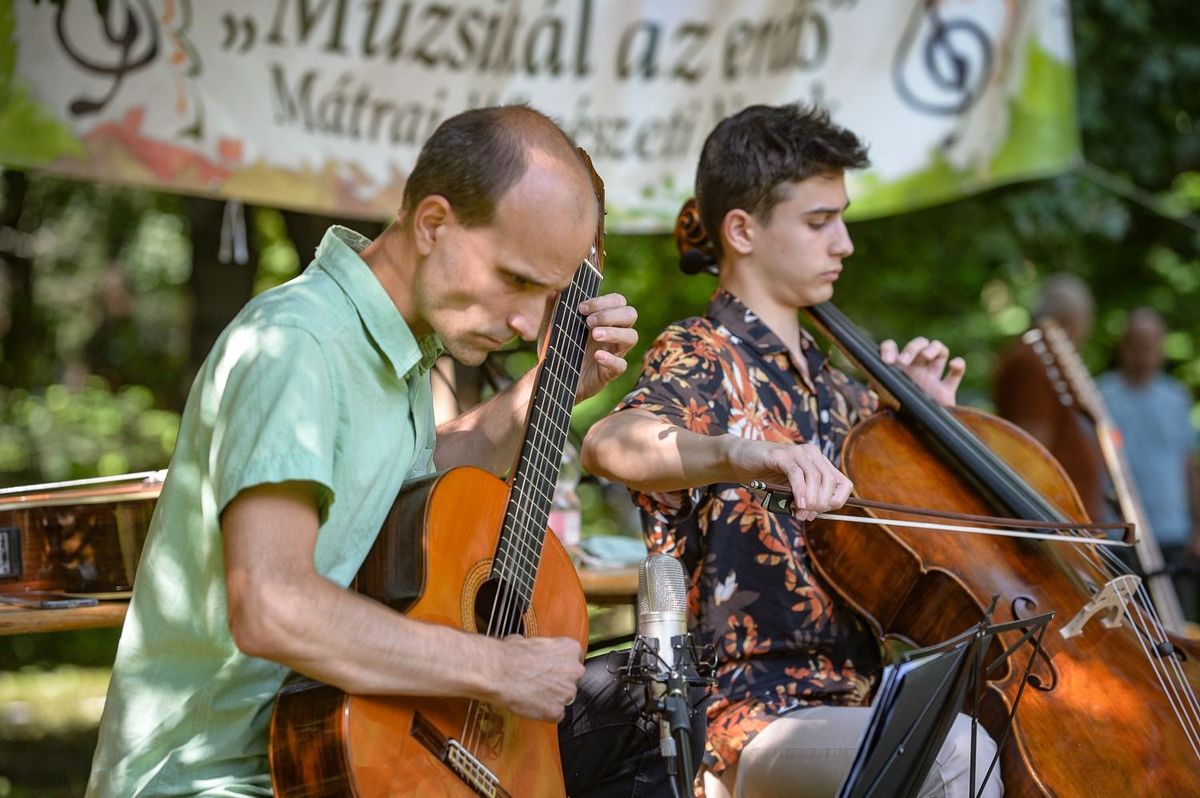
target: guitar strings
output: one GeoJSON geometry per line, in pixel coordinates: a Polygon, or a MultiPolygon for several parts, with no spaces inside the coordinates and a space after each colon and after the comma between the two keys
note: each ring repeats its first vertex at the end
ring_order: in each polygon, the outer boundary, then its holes
{"type": "MultiPolygon", "coordinates": [[[[553,502],[553,491],[561,466],[561,457],[568,432],[570,415],[585,349],[578,341],[586,341],[587,331],[586,321],[577,309],[580,302],[595,295],[600,279],[600,273],[585,261],[557,304],[550,342],[537,380],[527,431],[513,481],[500,542],[492,568],[492,576],[500,587],[492,606],[486,632],[490,636],[497,636],[508,630],[518,629],[520,620],[530,606],[546,528],[546,521],[553,502]],[[560,424],[555,417],[566,419],[560,424]]],[[[484,729],[484,713],[480,702],[472,700],[468,705],[462,738],[465,749],[475,755],[484,729]]]]}
{"type": "MultiPolygon", "coordinates": [[[[526,478],[531,467],[539,470],[537,476],[544,476],[530,457],[538,449],[536,437],[542,433],[538,410],[547,397],[550,385],[545,376],[558,366],[555,354],[558,341],[552,340],[536,384],[533,405],[525,439],[522,443],[522,452],[513,481],[500,543],[493,566],[492,576],[502,588],[508,584],[514,591],[523,587],[518,577],[528,573],[530,564],[522,551],[513,549],[514,545],[529,534],[529,522],[534,511],[526,508],[532,498],[525,490],[530,483],[526,478]]],[[[493,602],[486,632],[493,637],[512,626],[515,602],[511,593],[500,589],[493,602]]],[[[467,748],[474,753],[481,730],[478,707],[472,704],[469,709],[462,739],[467,748]]],[[[569,288],[556,309],[552,337],[557,338],[565,314],[563,310],[572,298],[572,292],[569,288]]]]}
{"type": "MultiPolygon", "coordinates": [[[[493,570],[493,577],[498,579],[499,586],[510,586],[512,591],[500,590],[494,602],[486,633],[494,636],[513,626],[516,601],[513,594],[524,586],[522,577],[528,576],[531,564],[526,554],[516,546],[529,535],[532,517],[535,511],[528,507],[533,498],[526,488],[533,484],[527,477],[531,468],[544,480],[541,464],[533,462],[532,455],[540,450],[537,437],[544,434],[540,417],[540,408],[550,395],[549,390],[554,386],[546,378],[558,365],[556,340],[548,347],[545,360],[535,388],[535,395],[526,437],[522,444],[522,454],[514,477],[505,526],[493,570]],[[510,530],[519,534],[509,534],[510,530]]],[[[474,751],[478,743],[479,725],[477,712],[470,712],[463,737],[468,749],[474,751]]],[[[555,339],[566,314],[562,311],[574,297],[569,288],[556,311],[555,339]]]]}

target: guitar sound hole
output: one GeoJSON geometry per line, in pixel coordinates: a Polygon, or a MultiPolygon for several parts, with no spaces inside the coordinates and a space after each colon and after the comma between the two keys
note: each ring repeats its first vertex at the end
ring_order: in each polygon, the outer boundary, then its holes
{"type": "Polygon", "coordinates": [[[477,630],[495,637],[502,637],[513,634],[525,635],[523,616],[526,609],[524,600],[502,579],[490,578],[480,586],[475,599],[475,621],[477,630]]]}

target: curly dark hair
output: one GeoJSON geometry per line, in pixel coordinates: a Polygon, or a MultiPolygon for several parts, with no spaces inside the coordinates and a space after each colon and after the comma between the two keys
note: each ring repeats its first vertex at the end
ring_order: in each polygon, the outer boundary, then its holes
{"type": "Polygon", "coordinates": [[[701,221],[719,257],[723,251],[720,232],[725,215],[732,209],[742,209],[768,222],[773,209],[783,198],[783,184],[802,181],[814,175],[840,173],[848,169],[863,168],[869,164],[866,147],[853,133],[833,123],[827,110],[796,104],[779,106],[754,105],[722,120],[707,138],[700,157],[695,186],[701,221]]]}

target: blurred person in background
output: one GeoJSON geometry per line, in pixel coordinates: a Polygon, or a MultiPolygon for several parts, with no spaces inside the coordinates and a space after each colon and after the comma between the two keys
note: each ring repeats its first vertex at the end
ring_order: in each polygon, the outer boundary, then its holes
{"type": "Polygon", "coordinates": [[[1197,432],[1190,419],[1193,400],[1186,386],[1163,371],[1165,360],[1163,345],[1167,330],[1161,315],[1145,306],[1132,311],[1117,349],[1117,368],[1100,376],[1096,382],[1113,420],[1120,431],[1128,463],[1150,525],[1161,548],[1166,567],[1172,576],[1186,619],[1195,623],[1200,617],[1200,577],[1196,566],[1200,561],[1200,466],[1197,461],[1197,432]]]}

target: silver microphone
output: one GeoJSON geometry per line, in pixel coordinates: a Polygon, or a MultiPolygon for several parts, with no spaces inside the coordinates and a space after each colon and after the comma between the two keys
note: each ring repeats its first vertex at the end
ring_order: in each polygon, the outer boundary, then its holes
{"type": "Polygon", "coordinates": [[[713,680],[697,671],[707,667],[687,632],[687,579],[681,561],[669,555],[655,554],[644,559],[639,567],[637,632],[626,673],[645,686],[647,706],[653,716],[657,716],[660,735],[659,749],[678,795],[688,795],[694,775],[691,720],[694,715],[689,693],[689,688],[713,684],[713,680]],[[674,648],[677,640],[680,646],[679,652],[674,648]]]}
{"type": "Polygon", "coordinates": [[[682,712],[685,723],[687,718],[686,681],[680,682],[680,675],[675,671],[676,659],[672,639],[687,634],[686,595],[686,578],[680,560],[668,555],[657,554],[646,557],[639,568],[637,639],[633,649],[643,651],[643,678],[647,688],[647,698],[656,706],[660,733],[660,753],[668,764],[668,771],[674,773],[679,749],[672,735],[669,705],[682,712]],[[657,647],[657,656],[649,653],[657,647]]]}
{"type": "Polygon", "coordinates": [[[651,639],[657,641],[658,655],[663,662],[656,663],[655,671],[667,672],[675,667],[676,662],[672,639],[687,633],[687,582],[683,567],[677,558],[664,554],[656,554],[646,557],[639,566],[637,606],[638,610],[637,635],[648,644],[651,639]]]}

